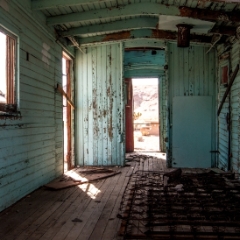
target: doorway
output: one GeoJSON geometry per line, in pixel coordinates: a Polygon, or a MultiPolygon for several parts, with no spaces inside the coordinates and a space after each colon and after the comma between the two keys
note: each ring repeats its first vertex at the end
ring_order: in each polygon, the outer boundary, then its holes
{"type": "Polygon", "coordinates": [[[159,109],[159,78],[132,78],[133,100],[133,122],[134,128],[133,126],[134,132],[134,151],[160,151],[160,132],[159,109]]]}
{"type": "Polygon", "coordinates": [[[64,137],[63,141],[64,167],[64,173],[72,168],[72,138],[71,140],[72,132],[71,134],[72,124],[71,125],[72,119],[71,106],[69,103],[68,99],[71,99],[71,59],[64,53],[63,52],[62,63],[62,89],[64,94],[63,95],[63,130],[64,134],[63,137],[64,137]]]}

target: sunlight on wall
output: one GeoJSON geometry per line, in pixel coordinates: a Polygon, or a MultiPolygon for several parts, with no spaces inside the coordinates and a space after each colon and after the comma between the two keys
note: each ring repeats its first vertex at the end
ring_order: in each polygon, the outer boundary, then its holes
{"type": "MultiPolygon", "coordinates": [[[[84,192],[92,199],[96,199],[97,195],[102,191],[93,185],[95,184],[87,183],[83,183],[85,184],[81,184],[77,186],[84,192]]],[[[81,176],[82,175],[78,173],[73,170],[65,173],[65,175],[69,176],[70,177],[75,181],[86,181],[89,180],[85,177],[81,176]]]]}

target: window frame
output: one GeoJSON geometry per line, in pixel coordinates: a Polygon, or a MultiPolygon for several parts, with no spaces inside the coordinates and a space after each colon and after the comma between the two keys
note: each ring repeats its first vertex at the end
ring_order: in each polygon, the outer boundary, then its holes
{"type": "Polygon", "coordinates": [[[5,117],[19,115],[19,71],[19,37],[11,31],[5,27],[1,25],[0,26],[0,32],[7,36],[7,38],[11,39],[8,44],[12,44],[14,46],[12,50],[10,46],[10,50],[13,52],[8,51],[8,45],[6,40],[6,85],[12,88],[12,90],[6,89],[6,93],[10,91],[10,97],[6,97],[6,102],[0,102],[0,116],[4,115],[5,117]],[[12,76],[10,81],[8,72],[12,70],[10,69],[14,69],[14,72],[12,76]],[[9,62],[7,58],[10,57],[9,52],[13,55],[13,61],[9,62]]]}

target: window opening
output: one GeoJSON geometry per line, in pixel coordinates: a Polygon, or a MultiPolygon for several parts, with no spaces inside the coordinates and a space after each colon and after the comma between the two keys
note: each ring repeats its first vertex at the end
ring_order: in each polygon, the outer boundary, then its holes
{"type": "Polygon", "coordinates": [[[62,88],[58,85],[58,90],[62,93],[63,97],[63,114],[64,134],[64,171],[69,171],[72,167],[71,159],[72,157],[72,150],[71,143],[72,145],[71,136],[71,123],[72,115],[71,110],[72,106],[74,109],[74,106],[71,100],[71,73],[70,68],[71,64],[71,60],[64,54],[62,60],[62,88]]]}
{"type": "Polygon", "coordinates": [[[16,79],[16,38],[11,35],[0,29],[0,80],[1,78],[0,85],[0,112],[11,114],[12,113],[16,113],[17,111],[16,96],[16,83],[15,85],[16,79]]]}

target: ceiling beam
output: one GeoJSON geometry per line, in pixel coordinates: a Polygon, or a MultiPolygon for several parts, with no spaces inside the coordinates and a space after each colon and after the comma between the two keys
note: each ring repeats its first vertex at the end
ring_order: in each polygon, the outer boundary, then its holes
{"type": "Polygon", "coordinates": [[[59,33],[62,37],[75,36],[88,34],[99,33],[103,33],[117,31],[124,31],[130,29],[151,28],[157,28],[158,22],[158,18],[155,18],[144,17],[140,18],[137,18],[118,21],[116,21],[109,23],[94,25],[80,27],[74,28],[70,28],[70,29],[66,31],[60,32],[59,33]]]}
{"type": "Polygon", "coordinates": [[[108,2],[113,0],[32,0],[31,5],[32,10],[42,10],[54,8],[63,7],[73,6],[80,5],[97,3],[102,2],[108,2]]]}
{"type": "Polygon", "coordinates": [[[231,22],[240,22],[240,13],[238,12],[233,12],[217,11],[205,9],[201,9],[186,7],[179,7],[180,12],[180,16],[184,17],[188,17],[196,19],[200,19],[202,20],[214,22],[218,21],[231,22]]]}
{"type": "Polygon", "coordinates": [[[216,11],[212,10],[183,7],[167,6],[162,4],[154,3],[147,3],[143,2],[143,3],[130,4],[125,6],[112,8],[107,8],[95,10],[91,10],[86,12],[81,12],[62,15],[55,16],[47,18],[47,25],[53,25],[69,23],[90,21],[107,19],[119,17],[134,16],[142,16],[147,15],[156,16],[160,15],[177,16],[187,17],[195,19],[199,19],[214,22],[218,21],[231,22],[240,22],[240,14],[237,12],[232,12],[216,11]]]}
{"type": "MultiPolygon", "coordinates": [[[[32,10],[42,10],[61,7],[75,6],[80,5],[97,3],[108,2],[113,1],[111,0],[32,0],[31,5],[32,10]]],[[[199,0],[199,3],[213,2],[226,3],[224,4],[231,3],[239,3],[239,0],[199,0]]]]}
{"type": "MultiPolygon", "coordinates": [[[[128,40],[131,39],[144,39],[148,40],[151,39],[172,40],[176,40],[177,38],[177,32],[167,31],[162,30],[144,29],[139,30],[124,31],[116,33],[106,34],[98,36],[83,38],[79,39],[79,44],[80,46],[84,45],[88,45],[107,42],[122,41],[128,40]]],[[[211,42],[211,37],[202,35],[190,34],[190,38],[192,42],[209,43],[211,42]]]]}
{"type": "Polygon", "coordinates": [[[86,12],[81,12],[62,15],[55,16],[47,18],[47,24],[49,25],[53,25],[69,23],[80,22],[99,20],[107,19],[112,18],[130,16],[150,15],[154,15],[158,16],[159,14],[164,15],[176,15],[174,16],[180,15],[180,11],[179,11],[178,7],[172,6],[167,6],[162,4],[154,3],[147,3],[143,2],[145,3],[139,3],[126,5],[126,6],[111,8],[112,9],[107,8],[95,10],[91,10],[86,12]]]}
{"type": "Polygon", "coordinates": [[[236,33],[236,27],[222,26],[215,26],[211,29],[210,33],[219,33],[225,35],[229,35],[234,36],[236,33]]]}
{"type": "Polygon", "coordinates": [[[158,49],[162,49],[166,47],[166,43],[163,40],[159,39],[131,39],[124,41],[124,46],[125,50],[128,49],[133,49],[131,48],[137,49],[139,48],[143,50],[144,49],[149,48],[158,49]]]}

